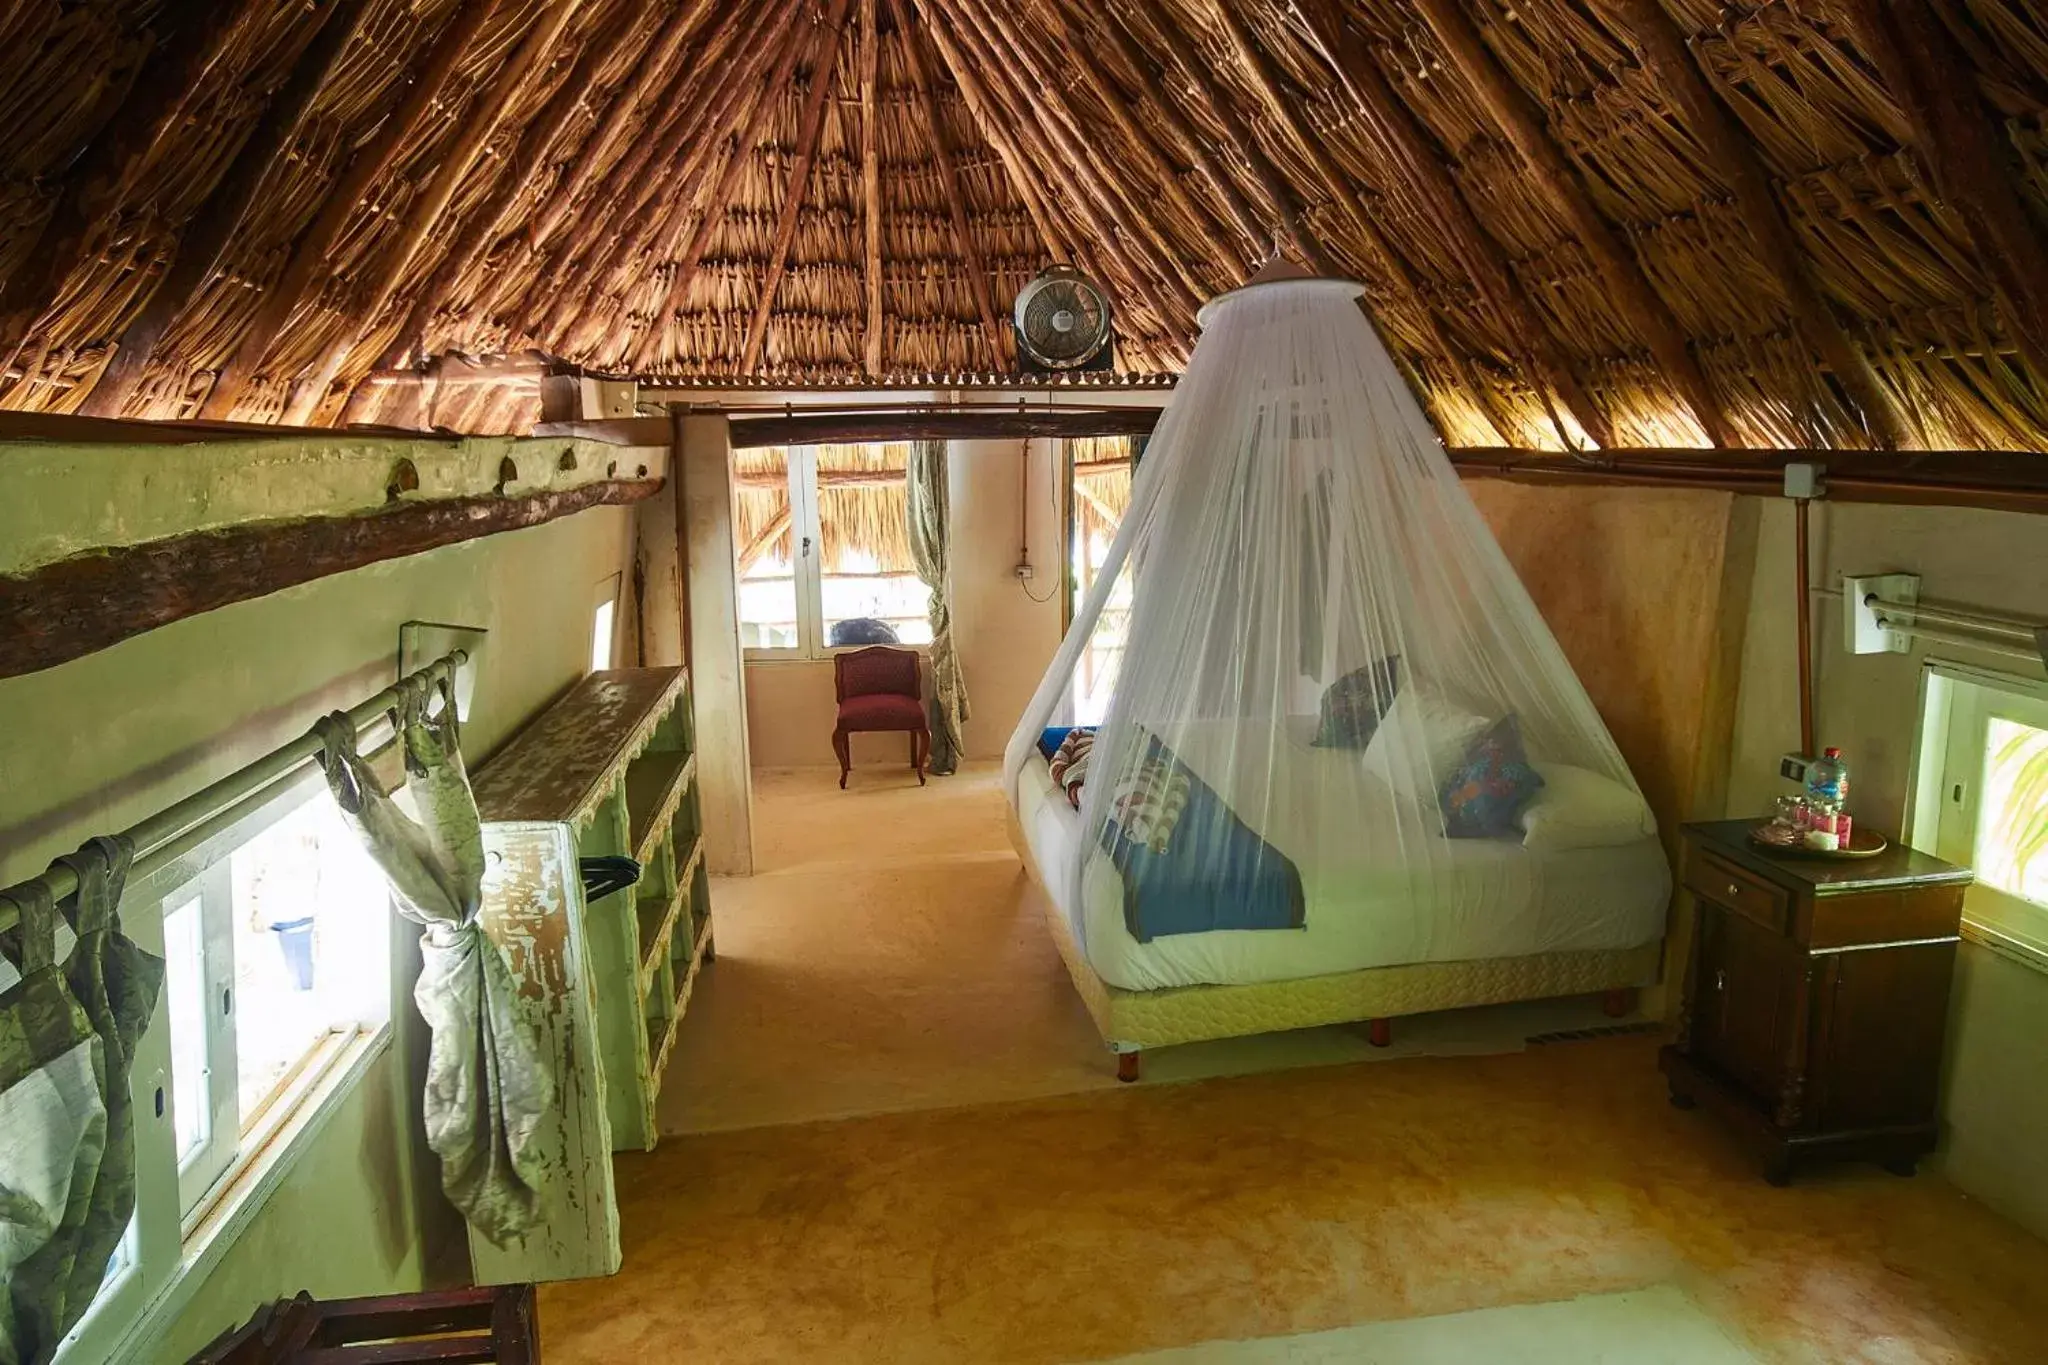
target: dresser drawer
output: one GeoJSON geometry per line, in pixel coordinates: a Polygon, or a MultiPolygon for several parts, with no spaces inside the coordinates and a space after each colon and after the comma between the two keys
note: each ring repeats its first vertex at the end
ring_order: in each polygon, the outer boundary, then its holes
{"type": "Polygon", "coordinates": [[[1724,906],[1775,932],[1784,933],[1788,928],[1791,900],[1789,892],[1705,851],[1694,849],[1686,864],[1685,886],[1696,895],[1724,906]]]}

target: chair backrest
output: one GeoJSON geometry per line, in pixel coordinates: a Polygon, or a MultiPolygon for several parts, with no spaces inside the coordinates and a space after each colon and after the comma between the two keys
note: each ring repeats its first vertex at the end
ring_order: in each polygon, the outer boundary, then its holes
{"type": "Polygon", "coordinates": [[[898,694],[916,698],[921,696],[917,655],[914,651],[883,646],[872,647],[834,655],[836,701],[843,702],[851,697],[884,694],[898,694]]]}

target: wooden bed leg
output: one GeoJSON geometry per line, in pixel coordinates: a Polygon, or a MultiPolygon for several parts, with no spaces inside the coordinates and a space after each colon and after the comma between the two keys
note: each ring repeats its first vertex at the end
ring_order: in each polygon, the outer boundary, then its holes
{"type": "Polygon", "coordinates": [[[1638,988],[1628,987],[1606,990],[1602,995],[1602,1011],[1608,1018],[1624,1018],[1636,1012],[1639,1000],[1638,988]]]}
{"type": "Polygon", "coordinates": [[[1142,1051],[1132,1050],[1117,1053],[1117,1078],[1120,1083],[1135,1083],[1140,1079],[1142,1051]]]}
{"type": "Polygon", "coordinates": [[[1368,1033],[1369,1041],[1372,1046],[1382,1048],[1390,1046],[1392,1039],[1390,1018],[1375,1018],[1369,1021],[1368,1033]]]}

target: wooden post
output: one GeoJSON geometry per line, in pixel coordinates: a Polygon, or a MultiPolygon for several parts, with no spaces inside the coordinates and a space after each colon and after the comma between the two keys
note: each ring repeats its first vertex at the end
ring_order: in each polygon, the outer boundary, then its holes
{"type": "MultiPolygon", "coordinates": [[[[200,408],[200,418],[217,421],[229,417],[272,345],[326,265],[328,253],[356,211],[363,194],[386,171],[436,101],[461,58],[501,0],[465,0],[442,31],[398,105],[342,172],[310,225],[298,240],[280,278],[265,291],[263,300],[200,408]]],[[[394,80],[391,94],[404,82],[394,80]]]]}
{"type": "Polygon", "coordinates": [[[879,46],[876,0],[860,0],[859,90],[861,103],[864,276],[866,306],[863,336],[863,361],[865,374],[881,376],[884,364],[884,279],[882,221],[883,203],[880,188],[880,139],[878,126],[879,46]]]}
{"type": "Polygon", "coordinates": [[[757,368],[776,294],[783,275],[812,170],[842,38],[849,15],[849,0],[833,0],[833,9],[825,27],[800,123],[796,154],[786,177],[784,201],[779,211],[775,234],[737,372],[748,375],[757,368]]]}
{"type": "Polygon", "coordinates": [[[1568,221],[1599,273],[1612,301],[1645,343],[1717,448],[1735,444],[1726,415],[1690,349],[1685,334],[1634,258],[1599,212],[1585,184],[1548,133],[1541,112],[1483,41],[1459,0],[1417,0],[1453,65],[1468,79],[1480,101],[1513,143],[1542,192],[1568,221]]]}
{"type": "Polygon", "coordinates": [[[254,9],[254,0],[215,0],[207,4],[169,7],[159,13],[157,23],[176,25],[167,37],[161,38],[129,92],[74,160],[59,165],[64,177],[56,204],[0,291],[0,371],[12,364],[35,322],[83,260],[104,215],[117,207],[122,186],[178,114],[228,40],[254,9]]]}
{"type": "Polygon", "coordinates": [[[990,349],[991,368],[999,373],[1009,368],[1004,352],[1004,339],[992,298],[989,272],[973,233],[957,171],[930,86],[929,75],[916,25],[912,24],[909,0],[890,0],[905,53],[915,99],[928,128],[945,195],[957,251],[970,275],[970,283],[990,349]]]}
{"type": "Polygon", "coordinates": [[[1822,357],[1881,445],[1899,448],[1916,443],[1909,422],[1891,397],[1865,353],[1852,341],[1830,309],[1806,257],[1793,236],[1768,175],[1755,150],[1709,86],[1674,22],[1656,0],[1614,0],[1612,10],[1635,43],[1645,68],[1690,134],[1704,148],[1732,195],[1757,251],[1757,261],[1780,283],[1797,330],[1822,357]]]}

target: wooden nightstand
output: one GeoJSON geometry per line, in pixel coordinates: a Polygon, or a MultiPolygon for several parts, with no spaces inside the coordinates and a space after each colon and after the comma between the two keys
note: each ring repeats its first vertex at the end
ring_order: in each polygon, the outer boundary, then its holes
{"type": "Polygon", "coordinates": [[[1676,1042],[1659,1053],[1674,1105],[1703,1104],[1720,1114],[1757,1153],[1772,1184],[1786,1183],[1798,1161],[1819,1156],[1871,1159],[1902,1175],[1937,1144],[1936,1102],[1949,993],[1968,870],[1898,845],[1873,858],[1849,862],[1769,855],[1747,841],[1751,820],[1684,825],[1682,883],[1696,903],[1695,925],[1676,1042]]]}

